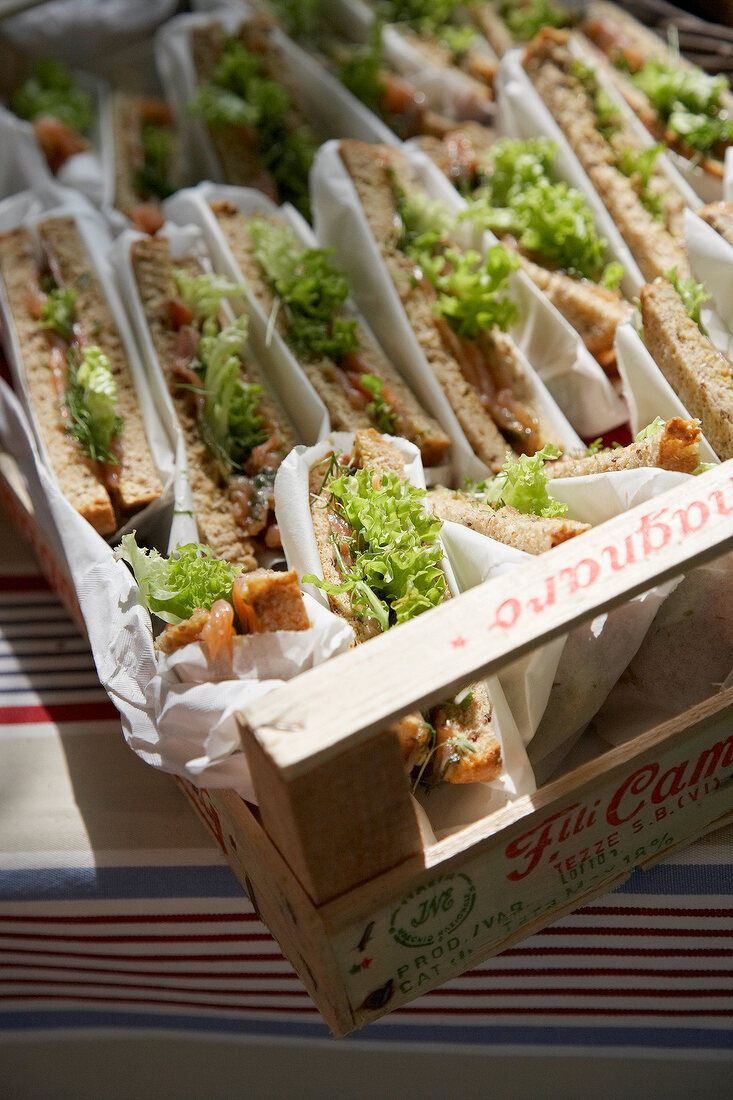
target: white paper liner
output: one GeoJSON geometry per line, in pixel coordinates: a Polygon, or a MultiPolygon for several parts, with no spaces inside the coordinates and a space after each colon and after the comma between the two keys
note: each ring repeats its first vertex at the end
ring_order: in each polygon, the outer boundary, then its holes
{"type": "Polygon", "coordinates": [[[66,501],[42,464],[28,422],[16,397],[4,383],[0,383],[0,449],[14,455],[32,502],[35,519],[54,556],[73,578],[100,680],[120,712],[124,734],[128,744],[147,764],[190,780],[199,786],[233,788],[250,801],[256,801],[235,717],[240,708],[282,683],[285,679],[349,648],[353,635],[348,626],[311,600],[306,603],[313,627],[307,631],[242,638],[234,641],[234,673],[243,679],[232,679],[226,659],[212,663],[198,643],[168,658],[156,658],[149,614],[140,606],[137,586],[126,564],[114,561],[111,549],[66,501]],[[209,674],[215,682],[200,682],[209,674]],[[252,679],[253,668],[261,680],[252,679]]]}
{"type": "Polygon", "coordinates": [[[724,167],[723,193],[722,197],[725,202],[733,202],[733,146],[729,146],[726,150],[724,167]]]}
{"type": "MultiPolygon", "coordinates": [[[[544,782],[575,743],[639,647],[657,611],[677,582],[673,581],[654,588],[537,649],[503,669],[497,676],[539,782],[544,782]]],[[[568,518],[597,525],[689,479],[689,475],[649,468],[641,468],[551,481],[551,495],[568,504],[568,518]]],[[[521,587],[521,564],[530,560],[532,556],[458,524],[446,522],[440,532],[461,592],[509,570],[516,570],[517,586],[521,587]]]]}
{"type": "MultiPolygon", "coordinates": [[[[593,212],[597,231],[608,243],[608,258],[620,261],[626,271],[620,287],[627,298],[634,299],[646,281],[626,244],[565,136],[534,87],[522,64],[523,50],[507,51],[502,59],[497,80],[498,118],[497,122],[500,133],[507,136],[526,138],[542,135],[552,140],[558,149],[553,168],[559,177],[582,192],[593,212]]],[[[613,84],[597,71],[599,82],[620,111],[632,124],[645,145],[654,145],[654,140],[630,109],[613,84]]],[[[657,158],[657,163],[688,206],[695,210],[700,204],[699,198],[672,165],[665,154],[657,158]]]]}
{"type": "MultiPolygon", "coordinates": [[[[501,778],[490,783],[445,785],[434,791],[416,793],[417,800],[423,808],[438,839],[499,808],[509,799],[533,791],[535,784],[521,737],[498,680],[490,677],[486,682],[493,707],[493,719],[502,750],[504,769],[501,778]]],[[[288,564],[301,575],[311,573],[322,578],[323,573],[311,519],[309,488],[309,470],[332,450],[350,451],[353,445],[353,433],[334,432],[314,448],[295,448],[280,466],[275,483],[276,514],[288,564]]],[[[386,436],[388,440],[405,454],[405,473],[411,483],[424,489],[425,481],[418,449],[404,439],[386,436]]],[[[451,591],[456,595],[459,589],[448,559],[444,559],[443,565],[451,591]]],[[[327,608],[329,599],[318,587],[307,584],[303,587],[327,608]]]]}
{"type": "MultiPolygon", "coordinates": [[[[109,253],[109,258],[117,276],[120,288],[144,361],[150,365],[149,380],[159,415],[171,439],[175,439],[175,503],[168,550],[174,549],[179,542],[197,541],[196,524],[193,515],[193,500],[189,481],[184,439],[146,321],[135,278],[130,256],[131,243],[144,235],[127,229],[116,240],[109,253]]],[[[323,427],[323,406],[313,388],[297,366],[281,353],[277,346],[265,346],[264,333],[252,326],[245,350],[245,357],[258,365],[266,388],[294,427],[296,437],[310,443],[319,438],[323,427]]],[[[167,223],[158,234],[168,239],[173,260],[192,253],[199,257],[205,269],[212,269],[204,237],[196,225],[181,226],[167,223]]],[[[252,320],[252,314],[247,299],[243,296],[228,301],[235,315],[246,313],[252,320]]]]}
{"type": "Polygon", "coordinates": [[[97,206],[112,205],[114,188],[113,137],[109,120],[109,89],[104,82],[86,73],[73,73],[74,80],[93,96],[94,114],[89,140],[90,149],[69,158],[53,177],[36,140],[31,123],[18,118],[9,110],[0,105],[0,146],[2,153],[0,160],[0,199],[25,189],[37,189],[50,192],[56,187],[75,189],[97,206]]]}
{"type": "MultiPolygon", "coordinates": [[[[388,357],[404,377],[424,406],[441,425],[451,439],[454,476],[460,484],[466,476],[476,481],[488,475],[487,467],[473,452],[428,363],[402,307],[398,294],[388,274],[352,181],[339,155],[338,142],[332,141],[323,145],[317,154],[311,173],[311,196],[316,234],[321,243],[334,248],[337,261],[348,273],[355,299],[388,357]]],[[[519,357],[534,392],[534,399],[568,451],[582,450],[583,446],[574,430],[550,396],[546,388],[519,350],[519,357]]]]}
{"type": "MultiPolygon", "coordinates": [[[[431,62],[422,51],[405,37],[398,25],[386,25],[382,31],[382,55],[388,67],[397,74],[407,79],[414,89],[423,95],[426,107],[445,117],[456,121],[471,119],[487,124],[492,124],[494,113],[488,87],[484,96],[480,81],[456,67],[443,67],[431,62]]],[[[348,39],[361,44],[368,42],[376,14],[363,0],[322,0],[322,11],[338,32],[348,39]]],[[[477,35],[475,49],[489,61],[495,61],[496,57],[488,42],[477,35]]]]}
{"type": "Polygon", "coordinates": [[[72,64],[78,64],[124,46],[136,40],[170,15],[176,7],[176,0],[105,0],[101,2],[86,0],[52,0],[2,21],[2,35],[29,53],[44,56],[57,56],[72,64]]]}
{"type": "Polygon", "coordinates": [[[722,236],[693,212],[688,210],[685,214],[685,232],[687,251],[691,270],[695,279],[703,284],[710,295],[712,306],[726,327],[729,333],[733,333],[733,246],[722,236]]]}
{"type": "MultiPolygon", "coordinates": [[[[519,310],[519,320],[511,329],[512,338],[535,370],[557,404],[577,432],[585,438],[594,438],[627,421],[628,413],[624,402],[616,393],[600,365],[587,349],[579,335],[525,272],[520,269],[510,275],[510,290],[519,310]]],[[[455,216],[461,215],[468,205],[445,176],[414,142],[408,142],[402,147],[421,184],[432,198],[440,199],[455,216]]],[[[499,241],[491,231],[478,232],[469,220],[457,228],[467,247],[473,247],[484,253],[499,241]]]]}
{"type": "MultiPolygon", "coordinates": [[[[158,71],[174,116],[178,133],[187,151],[188,166],[191,178],[225,182],[220,164],[205,124],[187,113],[187,105],[193,96],[198,83],[190,50],[190,34],[194,27],[219,24],[233,32],[253,11],[243,3],[238,8],[226,7],[207,13],[195,13],[176,17],[165,24],[155,36],[155,54],[158,71]]],[[[364,141],[398,144],[396,136],[334,77],[280,30],[275,28],[274,39],[282,53],[291,76],[290,85],[298,88],[298,104],[316,134],[321,138],[347,135],[364,141]]]]}
{"type": "MultiPolygon", "coordinates": [[[[122,533],[135,529],[152,532],[171,507],[174,464],[171,439],[158,414],[158,406],[136,344],[124,306],[119,296],[113,275],[107,260],[110,238],[102,219],[82,197],[66,192],[63,206],[53,206],[52,200],[56,195],[36,195],[31,192],[24,192],[0,203],[0,233],[23,225],[33,231],[38,221],[57,216],[72,216],[83,240],[93,268],[111,311],[125,351],[131,377],[139,398],[140,409],[151,453],[161,480],[162,490],[160,497],[136,513],[113,537],[118,538],[122,533]]],[[[4,327],[3,338],[14,387],[36,432],[37,447],[48,470],[53,469],[35,422],[30,396],[22,364],[22,355],[14,328],[4,327]]],[[[0,282],[0,318],[11,316],[4,286],[0,282]]]]}
{"type": "MultiPolygon", "coordinates": [[[[677,416],[687,420],[693,419],[663,375],[631,322],[625,322],[617,329],[615,341],[617,364],[623,384],[624,394],[629,407],[631,431],[634,436],[658,416],[662,417],[665,421],[677,416]]],[[[700,457],[702,462],[715,462],[719,460],[706,438],[702,436],[700,442],[700,457]]]]}

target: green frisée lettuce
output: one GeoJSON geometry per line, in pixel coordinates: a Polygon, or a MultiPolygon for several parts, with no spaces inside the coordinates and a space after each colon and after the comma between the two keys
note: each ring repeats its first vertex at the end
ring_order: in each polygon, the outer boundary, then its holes
{"type": "Polygon", "coordinates": [[[203,417],[200,426],[204,439],[219,460],[225,476],[242,467],[256,447],[265,442],[269,435],[259,411],[263,390],[261,385],[244,381],[242,376],[241,348],[247,337],[247,317],[241,316],[231,325],[227,326],[214,336],[203,336],[198,346],[198,358],[201,365],[202,388],[204,395],[203,417]]]}
{"type": "Polygon", "coordinates": [[[192,543],[177,546],[175,553],[168,560],[156,550],[139,547],[133,533],[124,535],[119,546],[114,549],[114,559],[127,562],[131,567],[138,585],[143,606],[165,622],[175,624],[188,619],[198,607],[210,609],[217,600],[222,599],[232,602],[232,588],[234,580],[242,567],[214,558],[212,550],[207,545],[192,543]]]}
{"type": "Polygon", "coordinates": [[[639,432],[635,437],[635,442],[640,442],[659,433],[665,428],[666,422],[663,417],[657,416],[653,421],[639,432]]]}
{"type": "Polygon", "coordinates": [[[75,306],[78,293],[77,289],[73,287],[55,287],[49,290],[47,297],[42,306],[39,323],[43,328],[53,331],[67,343],[71,343],[73,338],[73,327],[75,319],[75,306]]]}
{"type": "Polygon", "coordinates": [[[547,489],[549,480],[544,471],[545,462],[559,457],[561,451],[554,445],[549,443],[532,456],[523,455],[517,460],[509,458],[500,472],[493,478],[468,486],[464,492],[495,507],[510,506],[523,513],[551,518],[566,515],[568,505],[551,497],[547,489]]]}
{"type": "Polygon", "coordinates": [[[90,345],[82,348],[70,347],[67,352],[67,374],[64,403],[69,413],[65,431],[77,441],[82,452],[85,456],[104,465],[117,465],[119,460],[112,450],[114,438],[122,431],[123,423],[115,408],[117,389],[108,358],[98,346],[90,345]]]}
{"type": "Polygon", "coordinates": [[[253,219],[248,226],[253,244],[253,254],[271,284],[286,318],[285,333],[287,341],[297,354],[324,356],[336,361],[357,348],[359,343],[357,321],[338,315],[350,292],[347,277],[331,262],[332,249],[303,248],[290,228],[283,225],[274,225],[261,219],[253,219]]]}
{"type": "Polygon", "coordinates": [[[544,27],[564,28],[573,25],[576,21],[571,12],[550,0],[529,0],[525,3],[516,3],[516,0],[499,0],[498,7],[500,15],[515,38],[523,42],[528,42],[544,27]]]}
{"type": "Polygon", "coordinates": [[[261,59],[233,37],[225,43],[208,81],[202,81],[188,106],[188,112],[215,127],[228,126],[243,127],[253,131],[257,154],[264,168],[270,172],[276,184],[282,201],[291,201],[304,216],[309,216],[308,174],[318,144],[307,126],[293,127],[293,100],[287,88],[265,75],[261,59]]]}
{"type": "Polygon", "coordinates": [[[366,373],[361,375],[360,380],[361,386],[372,394],[373,399],[368,403],[366,411],[374,422],[379,432],[387,434],[396,434],[397,426],[395,414],[383,395],[383,382],[381,378],[373,374],[366,373]]]}
{"type": "Polygon", "coordinates": [[[30,76],[20,86],[11,98],[11,108],[19,117],[32,121],[45,116],[53,117],[80,134],[85,134],[90,130],[93,119],[93,101],[91,95],[77,84],[64,64],[58,60],[47,58],[38,60],[34,63],[30,76]]]}
{"type": "Polygon", "coordinates": [[[666,203],[665,197],[651,186],[656,160],[665,147],[662,142],[641,150],[635,150],[628,147],[616,154],[614,163],[616,168],[634,183],[641,202],[653,217],[659,220],[663,220],[666,203]]]}
{"type": "Polygon", "coordinates": [[[698,152],[708,153],[715,145],[733,141],[733,122],[722,107],[722,96],[730,87],[724,75],[711,76],[698,68],[685,69],[669,63],[658,57],[650,57],[639,70],[631,75],[632,80],[646,96],[670,129],[698,152]]]}
{"type": "Polygon", "coordinates": [[[703,334],[707,336],[707,332],[701,320],[701,306],[712,297],[703,284],[698,282],[692,277],[679,278],[676,267],[664,274],[669,279],[680,298],[688,314],[703,334]]]}
{"type": "Polygon", "coordinates": [[[193,274],[181,268],[175,268],[172,273],[180,297],[193,314],[197,327],[206,327],[207,322],[214,325],[214,332],[218,327],[218,319],[224,300],[240,295],[245,290],[244,286],[235,284],[223,276],[211,273],[193,274]]]}
{"type": "Polygon", "coordinates": [[[605,265],[607,242],[596,231],[593,214],[582,193],[554,176],[553,167],[557,149],[555,143],[542,137],[525,140],[503,138],[492,147],[481,170],[482,180],[461,217],[498,234],[510,233],[522,249],[554,267],[574,275],[613,285],[624,273],[617,263],[605,265]]]}
{"type": "Polygon", "coordinates": [[[437,293],[438,297],[432,308],[438,317],[446,320],[459,336],[472,339],[495,324],[506,331],[516,320],[518,313],[516,305],[505,293],[510,274],[519,267],[519,257],[501,245],[491,247],[483,259],[474,249],[461,252],[447,244],[446,237],[453,224],[453,218],[443,203],[431,199],[420,193],[408,197],[392,176],[398,234],[395,246],[413,260],[416,266],[415,279],[425,278],[437,293]]]}
{"type": "Polygon", "coordinates": [[[327,504],[349,527],[351,535],[332,536],[332,545],[343,581],[335,585],[309,573],[302,581],[313,583],[330,595],[349,593],[352,611],[358,618],[375,618],[383,630],[408,620],[439,604],[444,598],[447,582],[440,564],[443,552],[438,536],[443,521],[424,510],[425,491],[403,481],[395,473],[383,472],[378,475],[367,469],[347,472],[326,482],[327,504]]]}
{"type": "Polygon", "coordinates": [[[480,35],[471,27],[451,22],[463,0],[378,0],[377,9],[379,18],[386,23],[405,24],[418,33],[433,36],[443,43],[454,55],[458,55],[477,43],[480,35]]]}

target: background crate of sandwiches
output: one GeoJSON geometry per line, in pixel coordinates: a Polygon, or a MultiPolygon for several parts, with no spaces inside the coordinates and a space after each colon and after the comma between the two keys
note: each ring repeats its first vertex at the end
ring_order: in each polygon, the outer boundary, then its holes
{"type": "MultiPolygon", "coordinates": [[[[3,394],[3,496],[15,521],[29,534],[47,572],[71,605],[79,592],[102,682],[121,700],[127,741],[143,758],[176,774],[337,1035],[367,1022],[530,932],[721,821],[731,812],[730,691],[706,697],[704,670],[666,688],[657,667],[684,668],[677,614],[693,613],[686,639],[724,688],[729,675],[728,558],[731,532],[727,465],[695,480],[684,474],[646,476],[594,519],[611,523],[523,564],[523,591],[538,613],[530,616],[475,532],[445,530],[445,545],[463,591],[494,575],[486,586],[337,660],[339,666],[311,667],[349,643],[317,608],[316,640],[299,667],[313,669],[266,697],[257,685],[163,684],[131,580],[58,493],[42,425],[27,392],[21,329],[4,297],[4,345],[23,410],[11,394],[3,394]],[[401,714],[451,696],[476,673],[490,675],[509,784],[444,808],[440,793],[421,797],[417,818],[394,740],[373,735],[401,714]],[[522,759],[541,718],[544,687],[556,699],[562,681],[570,710],[553,751],[529,757],[544,785],[523,784],[511,744],[522,759]],[[632,681],[651,673],[648,698],[666,705],[627,723],[640,700],[632,681]],[[136,639],[132,654],[109,636],[123,621],[136,639]],[[566,643],[565,666],[550,657],[569,635],[577,649],[566,643]],[[566,577],[565,600],[547,597],[566,577]],[[675,590],[687,558],[696,565],[675,590]],[[584,683],[606,664],[594,691],[584,683]],[[486,642],[486,614],[497,630],[486,642]],[[446,637],[457,643],[439,657],[446,637]]],[[[456,48],[459,26],[441,38],[433,23],[383,28],[380,49],[392,99],[364,106],[338,82],[354,59],[374,77],[375,39],[371,9],[352,0],[331,0],[327,19],[347,34],[338,50],[313,24],[300,37],[304,50],[255,15],[249,34],[287,87],[296,127],[308,124],[313,153],[326,138],[384,143],[376,157],[365,145],[327,141],[314,156],[310,195],[273,171],[236,182],[273,184],[313,217],[318,241],[300,215],[251,190],[224,186],[227,168],[204,122],[187,114],[212,21],[234,33],[248,10],[238,7],[173,20],[160,29],[155,48],[168,104],[141,108],[142,126],[174,123],[178,139],[164,139],[172,196],[137,205],[120,178],[131,149],[113,130],[135,108],[92,83],[93,123],[65,170],[52,174],[28,125],[4,111],[0,121],[11,156],[0,170],[4,239],[46,239],[54,226],[79,225],[89,258],[78,288],[79,311],[100,286],[132,365],[162,495],[137,520],[138,531],[162,550],[196,537],[189,465],[143,314],[131,256],[147,252],[145,235],[166,220],[173,258],[241,282],[245,253],[236,253],[235,219],[257,213],[285,221],[299,247],[329,244],[351,280],[348,307],[370,348],[370,363],[391,360],[433,423],[428,479],[453,485],[496,472],[461,405],[452,407],[429,344],[420,344],[404,287],[390,281],[390,252],[364,213],[362,177],[409,180],[425,211],[441,201],[455,219],[451,244],[490,255],[497,238],[464,218],[465,203],[454,189],[460,129],[478,151],[490,146],[494,114],[504,135],[553,139],[556,176],[585,196],[612,260],[625,263],[624,291],[631,297],[657,270],[629,251],[639,224],[616,223],[591,161],[543,105],[516,50],[498,63],[486,41],[456,48]],[[410,109],[397,121],[423,136],[403,147],[390,127],[397,104],[410,109]]],[[[697,162],[678,146],[669,161],[618,94],[612,67],[597,57],[598,86],[587,83],[588,47],[575,44],[567,56],[571,76],[615,104],[616,133],[632,132],[655,166],[646,183],[631,172],[632,185],[675,195],[674,245],[658,237],[679,271],[704,283],[710,299],[691,322],[669,284],[670,303],[652,286],[641,293],[645,344],[628,307],[608,360],[570,320],[567,296],[578,288],[523,262],[508,285],[519,312],[505,343],[552,439],[567,451],[629,419],[633,435],[657,416],[702,419],[701,461],[730,456],[725,369],[713,388],[690,382],[687,361],[704,371],[730,353],[731,250],[724,206],[696,213],[703,199],[723,196],[722,157],[697,162]],[[664,343],[664,309],[683,312],[687,345],[705,340],[678,363],[664,343]],[[673,361],[663,376],[648,349],[673,361]]],[[[249,291],[231,298],[231,317],[243,319],[250,356],[304,444],[315,444],[339,424],[314,365],[294,354],[271,299],[258,297],[248,272],[249,291]]],[[[300,573],[307,572],[298,525],[289,507],[282,539],[300,573]]],[[[532,53],[564,58],[564,37],[552,31],[532,53]]],[[[23,58],[5,71],[11,85],[29,70],[23,58]]],[[[607,5],[593,5],[592,19],[614,23],[607,5]]],[[[87,322],[96,336],[108,328],[105,312],[87,322]]],[[[486,26],[502,17],[501,5],[486,5],[486,26]]],[[[123,534],[130,510],[125,507],[114,525],[123,534]]],[[[13,254],[4,280],[11,298],[13,254]]],[[[632,32],[621,20],[614,41],[632,32]]],[[[233,168],[253,170],[247,154],[233,168]]]]}

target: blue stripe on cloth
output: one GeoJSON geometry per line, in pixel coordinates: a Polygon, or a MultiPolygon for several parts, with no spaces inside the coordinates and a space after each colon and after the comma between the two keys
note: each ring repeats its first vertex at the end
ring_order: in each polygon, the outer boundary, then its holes
{"type": "Polygon", "coordinates": [[[706,895],[723,895],[733,893],[733,864],[666,864],[662,863],[644,870],[636,870],[629,879],[617,888],[619,893],[633,894],[706,895]]]}
{"type": "MultiPolygon", "coordinates": [[[[73,867],[0,870],[0,901],[26,901],[131,898],[237,897],[243,892],[227,865],[179,865],[175,866],[109,867],[73,867]]],[[[630,878],[617,889],[617,893],[642,895],[715,896],[733,893],[733,864],[662,865],[643,871],[635,871],[630,878]]]]}
{"type": "MultiPolygon", "coordinates": [[[[423,1043],[427,1044],[446,1043],[457,1046],[482,1046],[591,1047],[642,1047],[647,1050],[656,1049],[727,1051],[733,1049],[733,1031],[691,1027],[605,1026],[595,1028],[549,1025],[501,1026],[488,1019],[485,1025],[476,1025],[475,1021],[462,1023],[458,1026],[402,1023],[392,1017],[344,1039],[342,1043],[360,1044],[423,1043]]],[[[0,1030],[19,1031],[115,1028],[195,1032],[321,1040],[330,1036],[326,1025],[318,1021],[217,1018],[196,1015],[146,1014],[136,1012],[72,1010],[35,1010],[0,1014],[0,1030]]]]}
{"type": "Polygon", "coordinates": [[[228,865],[181,865],[173,866],[55,868],[0,870],[0,901],[29,901],[131,898],[188,898],[237,897],[244,893],[228,865]]]}

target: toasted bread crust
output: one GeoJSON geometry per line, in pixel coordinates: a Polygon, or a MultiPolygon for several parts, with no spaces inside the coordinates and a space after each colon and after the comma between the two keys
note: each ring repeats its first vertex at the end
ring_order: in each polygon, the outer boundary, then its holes
{"type": "Polygon", "coordinates": [[[729,244],[733,245],[733,203],[723,202],[722,201],[709,204],[699,209],[697,214],[722,236],[729,244]]]}
{"type": "Polygon", "coordinates": [[[235,581],[237,595],[236,606],[241,600],[252,610],[249,619],[250,633],[266,633],[280,630],[299,631],[309,629],[311,625],[304,604],[296,570],[284,572],[265,569],[259,569],[240,576],[235,581]]]}
{"type": "Polygon", "coordinates": [[[60,411],[60,402],[49,360],[49,345],[46,335],[29,309],[28,297],[31,289],[38,285],[39,270],[33,238],[27,229],[21,227],[0,235],[0,274],[5,284],[12,325],[15,330],[33,413],[43,444],[60,488],[76,509],[101,535],[112,534],[117,527],[114,510],[108,493],[85,462],[76,443],[65,431],[60,411]]]}
{"type": "Polygon", "coordinates": [[[440,487],[428,492],[427,503],[431,510],[442,519],[461,524],[493,539],[534,555],[543,553],[557,545],[588,530],[590,525],[563,518],[548,518],[524,514],[509,505],[496,509],[490,505],[444,488],[440,487]]]}
{"type": "Polygon", "coordinates": [[[642,467],[653,467],[691,474],[700,464],[699,444],[701,433],[698,420],[686,421],[679,417],[674,417],[667,422],[661,431],[623,448],[615,448],[584,457],[563,459],[545,464],[545,474],[551,479],[617,471],[642,467]]]}
{"type": "Polygon", "coordinates": [[[721,460],[733,457],[733,366],[713,345],[689,316],[677,293],[668,281],[661,281],[643,286],[640,296],[644,342],[662,372],[689,412],[700,420],[704,434],[721,460]]]}

